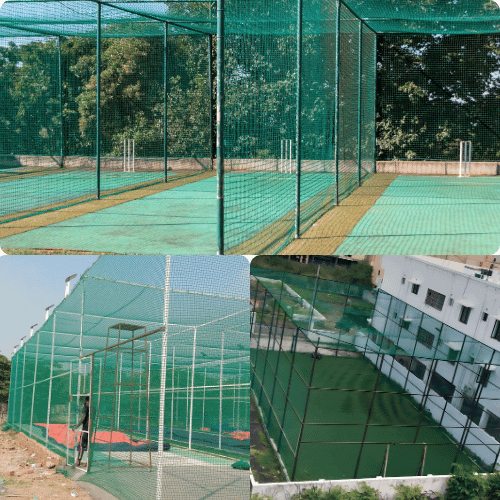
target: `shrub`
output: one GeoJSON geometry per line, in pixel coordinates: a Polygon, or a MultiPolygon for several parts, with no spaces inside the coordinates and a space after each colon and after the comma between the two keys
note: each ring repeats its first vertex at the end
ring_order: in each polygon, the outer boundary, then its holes
{"type": "Polygon", "coordinates": [[[485,500],[500,500],[500,473],[496,473],[490,475],[487,480],[485,496],[484,495],[485,500]]]}
{"type": "Polygon", "coordinates": [[[422,486],[418,485],[404,485],[402,484],[394,486],[396,493],[394,500],[426,500],[426,496],[422,492],[422,486]]]}
{"type": "Polygon", "coordinates": [[[361,483],[360,490],[350,490],[349,495],[350,500],[379,500],[379,494],[376,489],[370,487],[365,483],[361,483]]]}
{"type": "Polygon", "coordinates": [[[484,480],[481,476],[474,474],[474,472],[459,465],[456,465],[454,473],[452,477],[448,481],[445,496],[445,500],[477,500],[484,498],[484,480]]]}

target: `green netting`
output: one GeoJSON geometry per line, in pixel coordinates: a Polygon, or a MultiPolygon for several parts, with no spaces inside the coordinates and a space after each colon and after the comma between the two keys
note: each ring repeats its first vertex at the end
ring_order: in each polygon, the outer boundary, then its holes
{"type": "Polygon", "coordinates": [[[40,442],[64,458],[69,466],[77,466],[78,445],[83,432],[81,426],[75,433],[70,427],[80,420],[86,395],[90,397],[90,445],[83,457],[83,467],[89,471],[82,480],[93,482],[121,498],[206,498],[222,494],[229,498],[248,498],[248,473],[231,468],[235,460],[249,460],[249,426],[248,261],[241,257],[142,257],[101,257],[82,277],[69,296],[59,305],[41,328],[18,350],[13,359],[8,423],[40,442]]]}
{"type": "Polygon", "coordinates": [[[484,471],[494,470],[500,453],[497,430],[489,428],[486,422],[497,401],[500,381],[494,369],[500,362],[500,353],[440,322],[384,292],[361,286],[296,275],[251,266],[251,298],[253,306],[251,334],[251,386],[254,397],[262,412],[264,423],[290,480],[346,479],[382,476],[410,476],[424,474],[449,474],[454,463],[465,464],[484,471]],[[488,382],[480,382],[484,370],[491,370],[488,382]]]}
{"type": "Polygon", "coordinates": [[[499,156],[500,131],[497,120],[500,83],[498,79],[500,64],[499,54],[500,40],[498,35],[445,35],[422,35],[409,37],[401,35],[385,35],[379,39],[378,100],[378,159],[383,160],[444,160],[458,162],[460,155],[460,141],[472,141],[472,158],[474,162],[497,161],[499,156]]]}
{"type": "Polygon", "coordinates": [[[258,253],[262,248],[276,253],[347,195],[375,170],[375,100],[377,96],[378,160],[407,159],[458,161],[459,141],[472,141],[474,161],[496,161],[500,133],[497,122],[500,9],[493,0],[471,0],[452,3],[435,0],[416,5],[414,1],[290,0],[278,4],[263,0],[230,0],[208,1],[133,2],[39,1],[5,2],[0,13],[1,92],[0,123],[0,189],[4,189],[0,217],[5,221],[166,180],[165,176],[194,174],[214,169],[217,154],[220,176],[212,197],[218,200],[214,229],[219,251],[258,253]],[[100,53],[100,103],[97,97],[97,45],[100,53]],[[216,114],[218,97],[225,113],[216,114]],[[218,49],[215,35],[224,36],[218,49]]]}

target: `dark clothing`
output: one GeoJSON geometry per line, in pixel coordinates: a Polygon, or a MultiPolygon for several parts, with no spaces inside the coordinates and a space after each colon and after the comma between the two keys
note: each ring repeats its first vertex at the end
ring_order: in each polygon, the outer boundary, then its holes
{"type": "Polygon", "coordinates": [[[85,405],[82,414],[83,418],[82,423],[82,430],[84,431],[88,431],[89,415],[89,406],[85,405]]]}

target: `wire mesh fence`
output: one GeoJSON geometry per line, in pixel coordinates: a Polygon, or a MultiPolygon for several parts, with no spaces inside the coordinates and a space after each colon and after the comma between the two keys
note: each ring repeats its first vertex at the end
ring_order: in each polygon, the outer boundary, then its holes
{"type": "Polygon", "coordinates": [[[13,358],[8,423],[66,459],[67,465],[84,469],[86,481],[93,482],[120,498],[242,498],[249,497],[248,472],[232,467],[236,462],[249,460],[249,344],[248,261],[240,257],[164,257],[101,257],[83,276],[72,292],[57,308],[41,328],[18,351],[13,358]]]}
{"type": "Polygon", "coordinates": [[[498,391],[500,384],[495,370],[500,360],[500,353],[436,320],[384,292],[365,287],[251,267],[251,298],[253,306],[251,329],[251,390],[262,414],[265,425],[288,477],[292,481],[434,474],[449,474],[455,464],[467,465],[478,471],[494,471],[500,454],[498,427],[498,391]]]}

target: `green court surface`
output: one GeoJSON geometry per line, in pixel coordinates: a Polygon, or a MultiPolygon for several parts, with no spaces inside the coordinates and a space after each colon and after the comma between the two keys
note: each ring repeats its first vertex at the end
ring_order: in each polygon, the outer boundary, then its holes
{"type": "MultiPolygon", "coordinates": [[[[323,356],[321,360],[317,360],[306,414],[305,425],[299,451],[295,481],[353,478],[364,434],[377,376],[374,365],[365,358],[323,356]],[[360,389],[367,392],[354,392],[360,389]],[[333,391],[325,388],[338,389],[333,391]]],[[[417,429],[420,417],[416,400],[382,373],[374,402],[358,472],[358,478],[377,477],[381,472],[387,443],[405,443],[391,446],[387,468],[387,476],[392,477],[417,475],[423,451],[423,442],[428,445],[424,473],[429,474],[449,474],[457,449],[450,435],[425,413],[417,435],[417,429]]],[[[286,388],[290,377],[290,365],[282,354],[278,363],[278,351],[268,351],[271,367],[267,366],[264,385],[267,395],[274,394],[273,408],[281,420],[285,401],[285,397],[279,386],[286,388]],[[277,366],[279,384],[274,384],[272,373],[277,366]]],[[[292,374],[290,393],[291,400],[298,415],[304,416],[307,387],[297,374],[292,374]]],[[[299,437],[300,423],[294,411],[287,407],[283,427],[290,443],[296,444],[299,437]]],[[[309,382],[312,365],[311,354],[296,352],[294,366],[305,381],[309,382]]],[[[293,469],[294,458],[282,438],[280,452],[290,476],[293,469]]],[[[275,421],[264,417],[271,436],[276,442],[280,442],[275,421]]],[[[256,371],[261,379],[264,369],[264,350],[256,359],[256,371]]],[[[459,455],[458,462],[474,465],[465,451],[459,455]]]]}
{"type": "MultiPolygon", "coordinates": [[[[17,179],[0,182],[0,191],[1,195],[0,206],[0,215],[12,214],[77,198],[87,195],[91,196],[96,194],[96,171],[68,170],[51,174],[31,176],[21,176],[17,179]]],[[[160,172],[111,172],[101,171],[101,191],[114,190],[141,183],[162,179],[164,174],[160,172]]],[[[12,170],[8,170],[9,175],[13,174],[12,170]]],[[[4,169],[0,174],[6,174],[4,169]]]]}
{"type": "Polygon", "coordinates": [[[476,177],[468,178],[446,177],[411,177],[401,176],[396,178],[335,251],[339,255],[427,254],[434,255],[460,254],[465,255],[494,254],[500,249],[500,177],[476,177]]]}
{"type": "MultiPolygon", "coordinates": [[[[139,199],[12,236],[0,239],[0,247],[29,249],[44,248],[92,251],[98,252],[148,254],[215,254],[217,247],[217,219],[216,178],[212,177],[139,199]]],[[[294,204],[295,175],[269,175],[269,182],[255,182],[262,174],[240,174],[226,175],[225,190],[227,199],[237,200],[233,203],[227,203],[225,209],[225,234],[232,248],[286,214],[294,204]],[[245,196],[253,202],[238,205],[238,196],[245,196]],[[245,209],[253,214],[258,211],[263,217],[252,217],[245,209]]],[[[300,196],[303,203],[332,185],[332,174],[310,174],[305,176],[304,188],[300,196]]]]}

